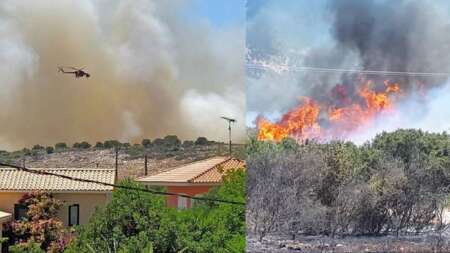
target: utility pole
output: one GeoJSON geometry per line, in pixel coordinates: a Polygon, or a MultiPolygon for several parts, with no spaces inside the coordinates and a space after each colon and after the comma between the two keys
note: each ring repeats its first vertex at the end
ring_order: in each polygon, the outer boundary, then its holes
{"type": "Polygon", "coordinates": [[[119,151],[118,153],[119,149],[117,145],[115,147],[115,179],[117,182],[118,176],[118,157],[119,151]]]}
{"type": "Polygon", "coordinates": [[[144,158],[145,167],[144,168],[144,175],[147,176],[148,174],[148,155],[146,151],[144,158]]]}
{"type": "Polygon", "coordinates": [[[237,121],[234,119],[222,116],[221,118],[227,121],[228,122],[229,138],[229,154],[231,158],[232,155],[232,149],[231,132],[231,123],[235,123],[237,121]]]}

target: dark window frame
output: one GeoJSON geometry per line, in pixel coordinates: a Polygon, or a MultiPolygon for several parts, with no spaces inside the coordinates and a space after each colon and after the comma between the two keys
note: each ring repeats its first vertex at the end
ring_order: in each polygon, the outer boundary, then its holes
{"type": "Polygon", "coordinates": [[[73,226],[80,225],[80,205],[78,204],[71,204],[73,205],[69,205],[68,210],[68,224],[69,226],[73,226]],[[72,214],[72,208],[76,206],[77,212],[76,224],[72,224],[71,220],[72,214]]]}
{"type": "Polygon", "coordinates": [[[28,218],[27,211],[28,213],[28,206],[24,205],[25,204],[21,204],[17,203],[19,204],[14,204],[14,219],[17,220],[22,220],[22,218],[28,218]],[[20,211],[18,210],[23,209],[25,210],[25,215],[21,217],[19,217],[20,211]]]}

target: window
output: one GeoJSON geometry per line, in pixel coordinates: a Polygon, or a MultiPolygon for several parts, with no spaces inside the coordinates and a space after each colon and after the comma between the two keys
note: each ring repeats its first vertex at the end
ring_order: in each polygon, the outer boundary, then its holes
{"type": "MultiPolygon", "coordinates": [[[[191,202],[191,206],[190,207],[192,208],[196,206],[202,202],[195,199],[191,199],[190,202],[191,202]]],[[[205,194],[198,194],[196,195],[194,196],[196,197],[205,197],[205,194]]]]}
{"type": "Polygon", "coordinates": [[[14,209],[14,214],[15,220],[20,220],[28,218],[27,211],[28,213],[28,207],[26,205],[20,204],[15,204],[14,209]]]}
{"type": "MultiPolygon", "coordinates": [[[[178,209],[183,209],[187,208],[187,198],[182,196],[178,196],[178,205],[177,203],[178,209]]],[[[185,193],[180,193],[183,194],[185,193]]]]}
{"type": "Polygon", "coordinates": [[[69,205],[69,226],[79,225],[79,204],[69,205]]]}

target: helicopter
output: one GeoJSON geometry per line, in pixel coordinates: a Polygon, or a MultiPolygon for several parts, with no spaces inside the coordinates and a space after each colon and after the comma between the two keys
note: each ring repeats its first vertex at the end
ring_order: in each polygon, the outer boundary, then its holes
{"type": "Polygon", "coordinates": [[[87,78],[91,77],[90,76],[90,74],[84,71],[83,72],[84,67],[80,69],[72,67],[58,67],[58,71],[62,73],[69,74],[74,74],[76,79],[84,76],[87,78]],[[68,68],[73,70],[75,71],[65,71],[64,68],[68,68]]]}

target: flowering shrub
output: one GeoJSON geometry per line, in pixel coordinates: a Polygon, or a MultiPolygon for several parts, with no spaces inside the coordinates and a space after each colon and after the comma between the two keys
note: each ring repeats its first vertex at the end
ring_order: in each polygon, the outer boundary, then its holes
{"type": "Polygon", "coordinates": [[[71,232],[66,229],[65,228],[62,221],[57,218],[57,212],[62,207],[63,202],[53,197],[52,193],[38,192],[27,193],[19,200],[19,204],[27,207],[27,218],[11,222],[12,239],[17,248],[27,249],[28,248],[33,248],[37,245],[46,252],[57,253],[63,252],[72,239],[71,232]]]}

